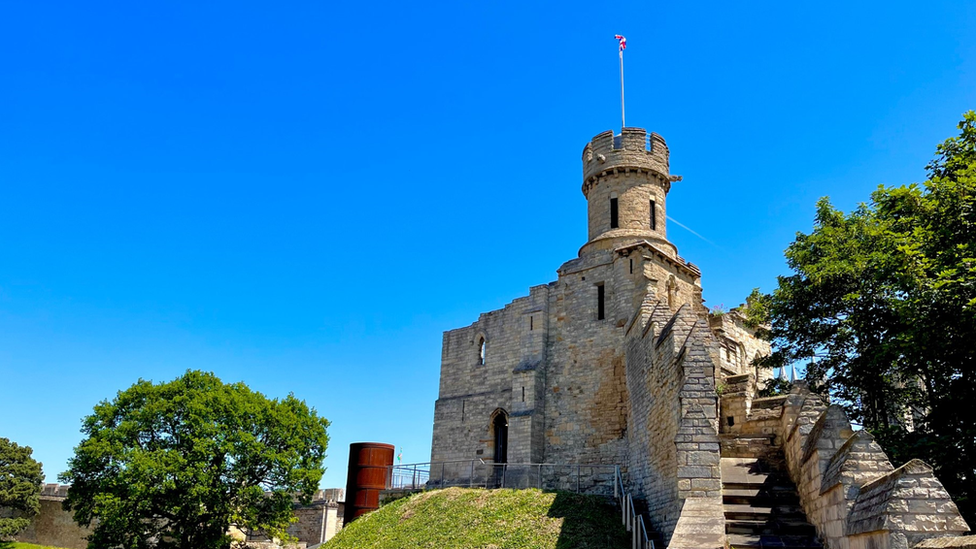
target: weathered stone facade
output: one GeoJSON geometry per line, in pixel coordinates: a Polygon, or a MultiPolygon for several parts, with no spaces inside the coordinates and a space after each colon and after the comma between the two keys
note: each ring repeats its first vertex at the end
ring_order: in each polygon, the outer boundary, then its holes
{"type": "MultiPolygon", "coordinates": [[[[90,534],[90,530],[79,526],[74,522],[72,514],[62,509],[61,503],[67,496],[67,486],[56,484],[44,484],[42,488],[40,499],[41,508],[38,514],[34,517],[30,526],[16,536],[13,540],[22,542],[68,549],[85,549],[87,545],[86,537],[90,534]]],[[[0,514],[5,513],[4,509],[0,508],[0,514]]]]}
{"type": "Polygon", "coordinates": [[[710,314],[703,304],[699,269],[679,256],[666,234],[666,197],[676,177],[669,173],[669,152],[662,137],[639,128],[624,128],[619,136],[607,131],[596,136],[583,150],[583,192],[588,202],[588,239],[576,258],[560,266],[555,282],[530,288],[529,295],[481,316],[473,325],[444,333],[439,395],[435,408],[431,461],[482,460],[486,462],[619,464],[625,472],[626,488],[645,501],[649,521],[670,547],[720,548],[727,545],[722,459],[743,459],[775,454],[783,457],[808,518],[826,547],[844,549],[906,548],[926,538],[959,534],[967,528],[928,466],[913,462],[896,471],[866,433],[854,433],[843,414],[807,392],[787,397],[756,399],[756,385],[771,375],[752,366],[754,358],[769,352],[768,344],[756,338],[738,310],[710,314]]]}
{"type": "Polygon", "coordinates": [[[669,172],[669,153],[663,137],[638,128],[625,128],[619,136],[607,131],[594,138],[583,150],[583,192],[588,201],[588,240],[576,258],[559,267],[556,282],[531,288],[528,296],[516,300],[500,310],[483,314],[473,325],[444,333],[439,399],[436,403],[431,461],[479,459],[520,463],[598,463],[623,465],[630,487],[646,499],[654,526],[667,537],[677,524],[683,501],[690,497],[720,498],[718,420],[718,396],[715,391],[716,364],[729,373],[754,372],[748,361],[767,347],[752,336],[735,313],[711,317],[703,304],[699,268],[681,258],[666,235],[666,197],[677,178],[669,172]],[[507,433],[496,433],[498,415],[507,417],[507,433]],[[498,445],[498,438],[507,434],[506,444],[498,445]]]}
{"type": "MultiPolygon", "coordinates": [[[[87,537],[91,533],[91,529],[79,527],[74,521],[72,513],[61,508],[71,486],[55,484],[46,484],[42,487],[40,512],[34,517],[30,526],[12,539],[17,541],[67,549],[84,549],[88,546],[87,537]]],[[[287,546],[296,549],[320,544],[332,538],[343,526],[344,490],[340,488],[317,490],[310,505],[304,506],[296,503],[294,512],[296,520],[288,529],[288,534],[298,539],[298,544],[287,546]]],[[[250,549],[280,549],[280,545],[260,534],[247,535],[232,526],[230,532],[231,537],[250,549]]],[[[0,508],[0,515],[10,513],[10,509],[0,508]]]]}
{"type": "Polygon", "coordinates": [[[829,405],[799,382],[791,395],[761,399],[746,398],[754,389],[754,379],[749,375],[741,375],[728,385],[736,391],[725,392],[722,396],[722,410],[740,410],[740,405],[730,405],[729,401],[745,402],[744,414],[734,416],[734,424],[722,423],[720,436],[724,456],[739,457],[779,454],[796,486],[802,508],[824,546],[833,549],[907,549],[913,547],[963,547],[973,543],[972,538],[957,538],[970,529],[930,467],[917,459],[895,469],[882,449],[867,431],[855,431],[841,407],[829,405]],[[933,538],[945,538],[938,543],[933,538]]]}

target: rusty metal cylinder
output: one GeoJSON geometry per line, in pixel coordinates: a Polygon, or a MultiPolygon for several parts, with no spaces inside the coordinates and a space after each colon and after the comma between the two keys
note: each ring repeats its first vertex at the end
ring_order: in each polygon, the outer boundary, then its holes
{"type": "Polygon", "coordinates": [[[386,489],[394,458],[395,449],[393,445],[381,443],[351,443],[345,497],[344,524],[348,524],[360,516],[375,510],[379,507],[380,492],[386,489]]]}

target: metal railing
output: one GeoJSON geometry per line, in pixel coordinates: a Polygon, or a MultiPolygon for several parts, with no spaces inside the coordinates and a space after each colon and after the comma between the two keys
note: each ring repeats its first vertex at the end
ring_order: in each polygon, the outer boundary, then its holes
{"type": "Polygon", "coordinates": [[[655,544],[648,536],[648,532],[642,516],[638,514],[635,510],[633,499],[631,495],[625,491],[619,472],[615,479],[614,494],[618,504],[621,509],[621,517],[624,525],[628,532],[631,532],[632,544],[632,549],[655,549],[655,544]]]}
{"type": "Polygon", "coordinates": [[[389,466],[387,476],[387,490],[417,490],[453,487],[508,488],[516,489],[537,488],[544,490],[560,490],[593,495],[614,496],[619,472],[619,466],[598,464],[514,463],[496,463],[479,460],[462,460],[458,461],[431,462],[389,466]]]}
{"type": "Polygon", "coordinates": [[[507,488],[519,489],[536,488],[544,490],[561,490],[579,493],[612,497],[620,507],[622,522],[632,539],[632,549],[655,549],[655,544],[650,538],[643,518],[635,509],[633,498],[625,489],[619,465],[549,464],[545,463],[535,464],[496,463],[479,460],[461,460],[459,461],[431,462],[388,466],[386,482],[386,489],[408,491],[454,487],[507,488]]]}
{"type": "MultiPolygon", "coordinates": [[[[622,134],[616,134],[613,138],[613,150],[619,150],[623,148],[622,138],[622,134]]],[[[650,132],[645,137],[645,150],[648,152],[653,152],[653,143],[650,132]]]]}

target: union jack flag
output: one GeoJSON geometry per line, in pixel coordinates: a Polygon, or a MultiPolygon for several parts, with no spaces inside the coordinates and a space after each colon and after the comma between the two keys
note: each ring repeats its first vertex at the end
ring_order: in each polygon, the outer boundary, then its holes
{"type": "Polygon", "coordinates": [[[622,35],[615,35],[615,40],[616,38],[619,42],[619,51],[622,51],[621,52],[625,50],[627,46],[626,42],[626,38],[622,35]]]}

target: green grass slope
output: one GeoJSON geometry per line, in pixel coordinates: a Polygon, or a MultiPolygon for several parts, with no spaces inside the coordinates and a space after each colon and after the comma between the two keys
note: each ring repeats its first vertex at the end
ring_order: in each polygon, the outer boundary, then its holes
{"type": "Polygon", "coordinates": [[[61,549],[57,547],[50,547],[46,545],[35,545],[32,543],[21,543],[18,541],[0,541],[0,549],[61,549]]]}
{"type": "Polygon", "coordinates": [[[394,502],[356,520],[324,545],[322,549],[413,549],[417,548],[458,549],[625,549],[630,547],[630,538],[621,524],[619,512],[602,498],[560,492],[552,493],[535,490],[491,490],[451,488],[416,494],[394,502]]]}

